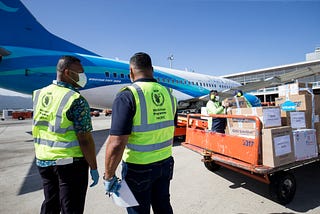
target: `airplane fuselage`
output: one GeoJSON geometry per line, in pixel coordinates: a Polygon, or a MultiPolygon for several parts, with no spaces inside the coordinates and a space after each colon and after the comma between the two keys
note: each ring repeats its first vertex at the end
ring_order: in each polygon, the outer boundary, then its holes
{"type": "MultiPolygon", "coordinates": [[[[88,82],[85,88],[81,90],[81,94],[86,98],[92,107],[101,108],[107,108],[111,107],[113,99],[118,91],[123,87],[131,83],[129,76],[129,64],[126,62],[94,56],[84,54],[70,53],[62,51],[57,51],[29,48],[9,46],[1,46],[11,52],[10,56],[5,56],[0,63],[0,87],[23,93],[31,94],[33,90],[41,88],[51,83],[56,79],[56,63],[61,56],[70,54],[75,55],[80,59],[88,78],[88,82]]],[[[220,91],[238,86],[239,83],[226,79],[217,77],[155,66],[154,69],[154,76],[157,81],[167,87],[172,88],[174,94],[178,100],[183,100],[208,94],[210,90],[215,90],[220,91]]]]}

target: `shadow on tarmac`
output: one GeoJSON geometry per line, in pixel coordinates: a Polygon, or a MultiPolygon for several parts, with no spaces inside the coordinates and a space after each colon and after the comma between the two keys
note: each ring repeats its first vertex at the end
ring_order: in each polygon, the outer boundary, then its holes
{"type": "MultiPolygon", "coordinates": [[[[317,208],[320,204],[320,162],[316,162],[290,170],[293,174],[296,180],[297,189],[294,197],[292,201],[288,204],[283,206],[289,209],[299,212],[304,213],[310,210],[317,208]]],[[[213,173],[220,176],[224,178],[233,183],[233,184],[228,187],[234,189],[243,188],[255,193],[265,198],[272,200],[272,199],[269,193],[269,187],[268,185],[249,177],[226,168],[222,167],[217,171],[213,173]]]]}
{"type": "MultiPolygon", "coordinates": [[[[22,185],[21,186],[19,192],[18,190],[18,195],[21,195],[40,190],[42,189],[42,181],[37,168],[35,158],[34,159],[26,176],[22,185]]],[[[96,154],[98,154],[105,142],[105,141],[109,134],[109,129],[106,129],[102,130],[92,131],[92,134],[95,142],[96,148],[96,154]]],[[[26,133],[31,134],[31,131],[26,133]]]]}

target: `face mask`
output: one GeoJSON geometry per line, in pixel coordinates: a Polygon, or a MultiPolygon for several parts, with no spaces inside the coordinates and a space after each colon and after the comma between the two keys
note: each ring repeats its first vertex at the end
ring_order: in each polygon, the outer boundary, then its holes
{"type": "Polygon", "coordinates": [[[219,96],[216,96],[215,99],[217,101],[219,101],[219,96]]]}
{"type": "Polygon", "coordinates": [[[79,73],[78,76],[79,74],[79,78],[78,82],[76,82],[79,86],[83,88],[83,86],[84,88],[87,82],[87,78],[85,73],[79,73]]]}
{"type": "Polygon", "coordinates": [[[71,70],[73,72],[78,74],[79,79],[80,80],[76,81],[71,78],[76,84],[83,88],[86,84],[87,82],[87,78],[85,74],[86,73],[78,73],[71,70]]]}

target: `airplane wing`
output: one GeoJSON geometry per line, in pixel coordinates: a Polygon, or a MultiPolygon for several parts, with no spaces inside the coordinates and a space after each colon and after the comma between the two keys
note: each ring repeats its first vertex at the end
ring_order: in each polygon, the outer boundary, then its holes
{"type": "Polygon", "coordinates": [[[293,81],[297,79],[313,75],[320,74],[320,65],[315,65],[313,66],[309,66],[302,69],[298,69],[295,71],[290,72],[285,74],[268,78],[262,81],[254,82],[231,89],[232,90],[241,90],[245,92],[256,90],[268,87],[281,85],[281,84],[293,81]]]}
{"type": "MultiPolygon", "coordinates": [[[[301,69],[277,76],[272,77],[264,80],[263,81],[251,82],[245,85],[243,85],[233,88],[218,92],[220,99],[221,100],[226,99],[225,98],[233,96],[235,91],[238,90],[242,90],[243,92],[247,92],[256,90],[268,87],[276,86],[289,82],[293,81],[297,79],[309,76],[314,75],[320,74],[320,65],[316,65],[312,66],[309,66],[301,69]]],[[[187,107],[190,107],[190,103],[196,103],[197,101],[201,104],[195,104],[192,106],[198,106],[209,100],[209,95],[204,95],[202,96],[193,98],[179,101],[179,108],[183,109],[187,107]]]]}

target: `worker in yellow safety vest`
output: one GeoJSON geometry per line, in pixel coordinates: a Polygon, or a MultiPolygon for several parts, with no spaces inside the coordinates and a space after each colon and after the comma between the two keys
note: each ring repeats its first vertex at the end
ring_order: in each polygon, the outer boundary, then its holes
{"type": "MultiPolygon", "coordinates": [[[[206,105],[207,114],[225,114],[225,108],[221,103],[219,100],[218,92],[215,90],[211,90],[209,96],[209,100],[206,105]]],[[[208,120],[208,130],[210,130],[214,132],[225,133],[226,122],[226,118],[209,117],[208,120]]]]}
{"type": "Polygon", "coordinates": [[[171,95],[171,90],[158,83],[153,77],[153,69],[150,56],[148,54],[139,52],[133,55],[130,60],[130,78],[133,84],[121,90],[116,97],[112,109],[112,122],[109,136],[106,142],[105,171],[104,178],[105,189],[108,194],[117,194],[120,186],[118,177],[115,174],[116,169],[122,158],[122,179],[125,180],[136,199],[139,205],[126,208],[128,213],[149,213],[151,204],[154,213],[164,213],[168,214],[173,213],[170,201],[169,186],[172,178],[174,161],[172,155],[172,147],[174,135],[176,112],[176,99],[171,95]]]}
{"type": "Polygon", "coordinates": [[[34,141],[36,160],[36,164],[43,181],[43,186],[45,199],[42,204],[40,213],[83,213],[88,182],[88,170],[90,166],[90,172],[93,182],[90,186],[94,186],[98,183],[99,175],[97,168],[95,145],[91,133],[92,127],[89,106],[87,102],[80,94],[76,88],[84,87],[86,83],[86,77],[82,66],[78,58],[71,56],[64,56],[59,59],[57,66],[57,79],[50,85],[41,89],[34,91],[33,96],[33,107],[34,111],[32,132],[34,141]]]}

